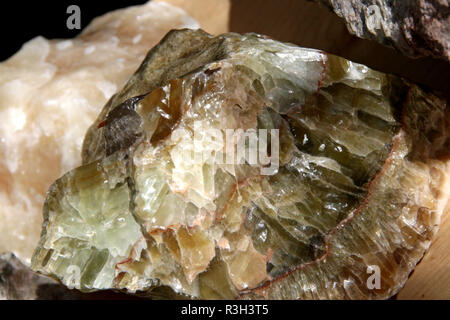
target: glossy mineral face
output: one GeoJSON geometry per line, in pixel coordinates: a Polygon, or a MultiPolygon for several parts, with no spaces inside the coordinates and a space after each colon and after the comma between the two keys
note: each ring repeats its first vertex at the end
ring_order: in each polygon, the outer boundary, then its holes
{"type": "Polygon", "coordinates": [[[164,3],[149,2],[148,4],[115,11],[93,20],[77,38],[64,40],[48,40],[40,36],[25,44],[19,52],[5,62],[0,63],[0,163],[0,252],[12,252],[29,265],[34,248],[38,243],[42,220],[42,209],[46,192],[53,181],[69,170],[81,164],[81,149],[85,133],[109,98],[123,86],[142,61],[149,48],[155,45],[171,28],[197,28],[199,24],[182,10],[164,3]]]}
{"type": "MultiPolygon", "coordinates": [[[[49,190],[44,209],[45,222],[41,239],[32,259],[32,269],[57,277],[65,284],[87,291],[113,288],[168,298],[176,294],[196,298],[269,298],[273,299],[320,298],[386,298],[396,293],[429,245],[448,195],[444,192],[446,163],[439,160],[448,150],[449,111],[442,100],[400,79],[373,71],[364,66],[318,51],[281,43],[255,35],[229,34],[213,37],[201,31],[182,30],[169,33],[147,56],[140,68],[123,89],[112,97],[88,132],[83,145],[83,166],[69,172],[55,182],[49,190]],[[275,169],[264,173],[246,157],[244,162],[221,162],[229,152],[225,140],[215,139],[195,143],[195,135],[210,129],[224,133],[228,130],[277,130],[278,140],[266,145],[266,155],[277,160],[275,169]],[[379,288],[367,286],[368,270],[380,270],[382,280],[379,288]],[[186,161],[179,151],[189,154],[202,153],[201,161],[186,161]]],[[[264,138],[258,133],[258,142],[264,138]]]]}

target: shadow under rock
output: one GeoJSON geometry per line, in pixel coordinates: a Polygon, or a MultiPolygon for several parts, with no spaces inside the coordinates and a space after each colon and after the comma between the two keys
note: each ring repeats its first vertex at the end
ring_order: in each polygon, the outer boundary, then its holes
{"type": "Polygon", "coordinates": [[[350,34],[342,19],[325,7],[312,1],[302,0],[231,0],[229,23],[229,31],[241,33],[254,32],[266,35],[276,40],[293,43],[303,47],[316,48],[345,58],[352,61],[364,64],[376,70],[397,75],[422,85],[439,91],[449,99],[450,95],[450,65],[446,61],[430,58],[413,59],[404,56],[392,48],[382,45],[374,41],[362,39],[350,34]]]}

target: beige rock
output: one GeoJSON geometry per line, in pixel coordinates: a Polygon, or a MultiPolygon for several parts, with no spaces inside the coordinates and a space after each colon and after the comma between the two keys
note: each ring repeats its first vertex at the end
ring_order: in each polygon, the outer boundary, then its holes
{"type": "Polygon", "coordinates": [[[147,52],[172,28],[199,28],[198,23],[181,9],[163,2],[147,4],[114,11],[96,19],[76,38],[69,40],[48,40],[42,37],[35,38],[25,44],[21,50],[8,60],[0,64],[0,153],[0,252],[11,251],[28,263],[34,248],[38,241],[42,223],[42,207],[46,191],[52,182],[66,171],[81,164],[80,152],[85,132],[111,95],[118,91],[137,68],[147,52]]]}

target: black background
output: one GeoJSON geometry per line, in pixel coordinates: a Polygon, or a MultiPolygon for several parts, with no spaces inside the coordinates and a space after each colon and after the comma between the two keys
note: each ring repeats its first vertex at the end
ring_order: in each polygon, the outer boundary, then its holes
{"type": "Polygon", "coordinates": [[[146,3],[146,0],[117,0],[113,1],[95,0],[79,0],[25,1],[3,0],[0,6],[0,36],[1,38],[0,61],[7,59],[19,50],[24,43],[37,36],[42,36],[48,39],[63,38],[72,38],[81,32],[89,23],[94,18],[112,10],[146,3]],[[68,7],[73,4],[79,5],[81,13],[81,30],[69,30],[66,25],[67,20],[70,14],[66,13],[68,7]]]}
{"type": "Polygon", "coordinates": [[[9,310],[14,318],[26,313],[36,314],[47,320],[52,319],[64,320],[68,318],[82,320],[86,319],[107,320],[117,319],[136,320],[175,320],[227,319],[236,320],[249,319],[262,320],[266,319],[275,320],[298,320],[373,319],[396,319],[400,320],[427,319],[438,316],[441,311],[443,316],[448,312],[449,301],[310,301],[223,301],[129,301],[8,301],[0,302],[1,311],[4,316],[9,310]],[[215,312],[213,317],[194,315],[181,315],[181,309],[189,304],[192,306],[213,307],[224,310],[226,304],[237,304],[241,305],[256,304],[268,304],[269,313],[265,315],[233,315],[215,312]]]}

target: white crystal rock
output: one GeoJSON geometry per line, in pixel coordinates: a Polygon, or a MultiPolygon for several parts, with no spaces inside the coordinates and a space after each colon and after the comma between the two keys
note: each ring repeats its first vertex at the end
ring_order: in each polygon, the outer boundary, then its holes
{"type": "Polygon", "coordinates": [[[199,28],[198,23],[181,9],[163,2],[148,2],[147,4],[114,11],[96,19],[76,38],[69,40],[48,40],[42,37],[37,37],[26,43],[21,50],[0,65],[0,153],[0,252],[11,251],[28,263],[39,238],[42,221],[42,207],[46,191],[52,182],[65,172],[81,163],[80,151],[85,133],[111,95],[118,91],[137,68],[148,50],[152,47],[170,30],[176,28],[199,28]]]}

